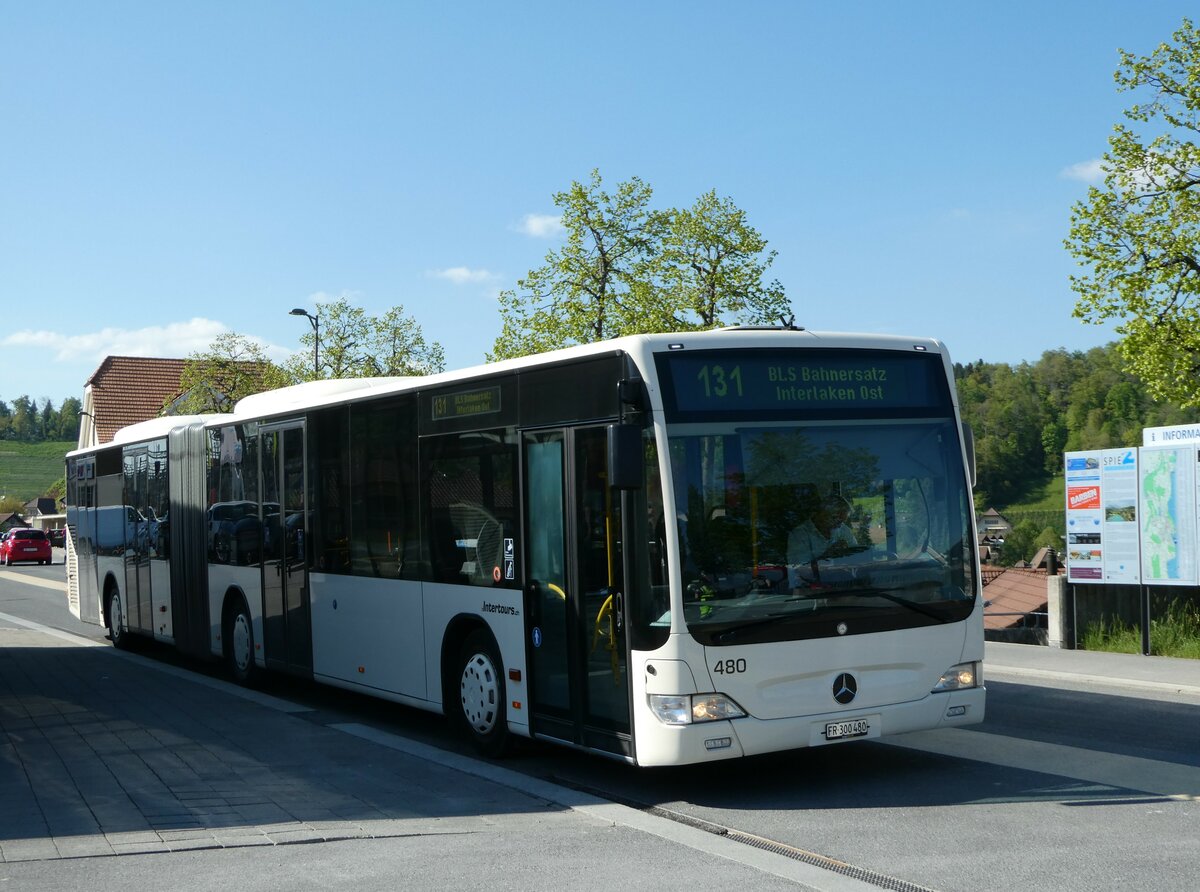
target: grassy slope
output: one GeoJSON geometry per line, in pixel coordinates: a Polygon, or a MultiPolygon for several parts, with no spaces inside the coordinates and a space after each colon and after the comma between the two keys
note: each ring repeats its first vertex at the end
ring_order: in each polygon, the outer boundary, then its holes
{"type": "Polygon", "coordinates": [[[35,443],[19,443],[8,441],[0,441],[0,495],[15,496],[25,501],[44,495],[54,483],[64,476],[64,459],[66,452],[75,449],[77,445],[74,441],[67,441],[35,443]]]}
{"type": "Polygon", "coordinates": [[[1021,502],[1001,507],[976,504],[976,511],[981,512],[990,507],[996,507],[1011,522],[1015,524],[1026,519],[1033,521],[1041,529],[1050,527],[1062,533],[1065,529],[1065,478],[1061,472],[1041,487],[1031,490],[1021,502]]]}

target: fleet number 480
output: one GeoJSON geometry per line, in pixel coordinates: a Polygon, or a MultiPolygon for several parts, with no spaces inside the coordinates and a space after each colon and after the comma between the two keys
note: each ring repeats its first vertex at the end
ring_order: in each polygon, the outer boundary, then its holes
{"type": "Polygon", "coordinates": [[[713,667],[712,671],[716,674],[734,674],[745,673],[747,670],[747,661],[743,658],[720,660],[713,667]]]}

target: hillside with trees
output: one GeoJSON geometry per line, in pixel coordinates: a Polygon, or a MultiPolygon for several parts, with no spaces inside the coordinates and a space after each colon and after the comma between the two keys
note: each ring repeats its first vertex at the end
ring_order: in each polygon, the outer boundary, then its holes
{"type": "Polygon", "coordinates": [[[77,440],[82,406],[78,398],[66,398],[57,410],[48,398],[39,403],[25,394],[14,399],[11,404],[0,398],[0,441],[13,441],[27,443],[37,443],[47,441],[77,440]]]}
{"type": "Polygon", "coordinates": [[[1028,551],[1030,557],[1035,543],[1060,545],[1063,523],[1061,476],[1064,451],[1141,445],[1143,427],[1200,422],[1200,409],[1154,400],[1144,382],[1126,369],[1117,343],[1083,352],[1047,351],[1038,361],[1013,365],[980,361],[954,365],[963,418],[974,430],[978,481],[974,497],[978,511],[994,506],[1019,527],[1023,525],[1009,553],[1028,551]],[[1040,510],[1011,507],[1033,504],[1040,510]]]}
{"type": "Polygon", "coordinates": [[[1200,422],[1200,410],[1152,400],[1142,380],[1125,370],[1115,343],[1084,352],[1048,351],[1037,362],[1015,365],[979,361],[955,366],[956,381],[964,420],[972,426],[975,435],[978,478],[976,502],[1001,507],[1024,500],[1062,471],[1062,452],[1141,444],[1143,427],[1200,422]]]}

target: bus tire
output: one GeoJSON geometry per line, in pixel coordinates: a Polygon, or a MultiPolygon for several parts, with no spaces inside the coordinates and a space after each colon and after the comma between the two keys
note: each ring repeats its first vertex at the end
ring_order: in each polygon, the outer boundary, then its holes
{"type": "Polygon", "coordinates": [[[257,668],[254,656],[254,642],[253,623],[244,599],[237,597],[234,602],[232,608],[227,610],[223,633],[226,660],[230,674],[237,683],[244,686],[250,686],[257,680],[257,668]]]}
{"type": "Polygon", "coordinates": [[[498,649],[491,634],[483,629],[475,629],[467,635],[459,651],[457,686],[458,708],[457,717],[477,750],[483,755],[494,758],[503,755],[509,743],[505,704],[505,686],[498,649]]]}
{"type": "Polygon", "coordinates": [[[123,601],[119,587],[115,582],[108,588],[107,603],[107,616],[109,631],[109,636],[115,648],[127,651],[131,646],[131,634],[124,626],[125,616],[124,618],[123,601]]]}

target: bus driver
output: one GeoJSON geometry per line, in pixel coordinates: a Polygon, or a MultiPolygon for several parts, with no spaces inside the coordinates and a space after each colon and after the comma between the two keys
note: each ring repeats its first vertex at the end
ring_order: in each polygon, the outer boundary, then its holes
{"type": "Polygon", "coordinates": [[[793,594],[819,580],[818,561],[823,558],[837,556],[855,548],[858,543],[853,531],[846,522],[851,510],[848,501],[838,493],[832,492],[822,498],[814,488],[806,487],[801,497],[807,509],[807,518],[791,531],[788,538],[787,555],[789,584],[793,594]],[[800,572],[806,568],[811,575],[806,579],[800,572]]]}

